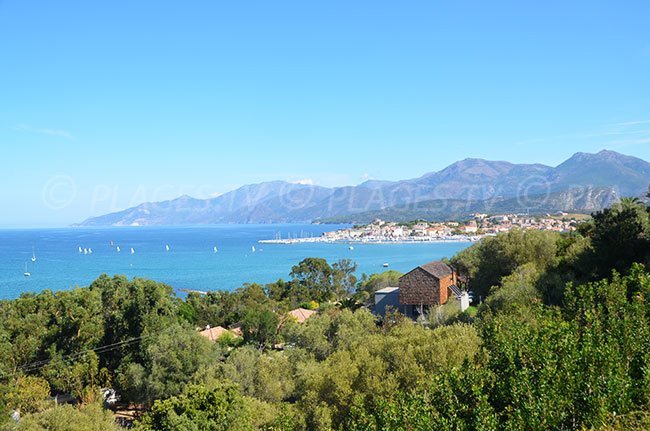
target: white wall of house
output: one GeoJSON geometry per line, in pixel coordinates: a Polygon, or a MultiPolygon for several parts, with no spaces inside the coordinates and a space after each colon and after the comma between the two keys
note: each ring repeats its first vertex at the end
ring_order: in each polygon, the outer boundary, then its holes
{"type": "Polygon", "coordinates": [[[460,297],[460,311],[462,312],[466,310],[469,306],[470,302],[469,300],[469,296],[467,292],[463,292],[460,297]]]}

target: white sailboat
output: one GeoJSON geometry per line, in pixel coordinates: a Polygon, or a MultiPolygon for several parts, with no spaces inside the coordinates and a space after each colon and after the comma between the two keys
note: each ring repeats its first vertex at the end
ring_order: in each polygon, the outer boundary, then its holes
{"type": "Polygon", "coordinates": [[[88,248],[88,254],[92,254],[92,248],[88,248]]]}
{"type": "Polygon", "coordinates": [[[133,254],[135,253],[135,251],[133,247],[130,248],[130,253],[133,254]]]}
{"type": "Polygon", "coordinates": [[[86,255],[88,254],[88,249],[86,248],[83,249],[83,254],[86,255]]]}
{"type": "Polygon", "coordinates": [[[167,245],[165,246],[167,253],[168,251],[169,253],[170,249],[169,245],[167,245]]]}
{"type": "Polygon", "coordinates": [[[252,246],[252,252],[254,253],[256,250],[255,246],[252,246]]]}
{"type": "Polygon", "coordinates": [[[116,246],[116,251],[119,253],[121,250],[119,246],[116,246]]]}
{"type": "Polygon", "coordinates": [[[213,248],[213,252],[216,253],[218,252],[218,249],[215,245],[213,248]]]}
{"type": "Polygon", "coordinates": [[[81,246],[80,247],[79,245],[78,250],[80,254],[83,253],[83,250],[81,246]]]}
{"type": "Polygon", "coordinates": [[[31,273],[27,271],[27,262],[25,262],[25,265],[24,276],[27,277],[31,276],[31,273]]]}
{"type": "Polygon", "coordinates": [[[354,250],[354,247],[353,246],[349,246],[349,250],[352,251],[354,250]]]}
{"type": "Polygon", "coordinates": [[[35,250],[34,252],[34,248],[33,246],[33,251],[31,259],[33,263],[34,262],[36,261],[35,250]]]}

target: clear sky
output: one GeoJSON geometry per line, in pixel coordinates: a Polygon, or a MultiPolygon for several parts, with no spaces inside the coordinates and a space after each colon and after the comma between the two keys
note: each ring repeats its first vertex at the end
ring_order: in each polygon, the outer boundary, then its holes
{"type": "Polygon", "coordinates": [[[416,177],[467,157],[556,165],[577,151],[594,152],[606,148],[650,160],[650,1],[450,1],[146,1],[70,1],[0,0],[0,226],[64,225],[149,200],[161,200],[188,194],[200,198],[225,192],[243,184],[271,180],[308,181],[327,186],[357,184],[367,178],[400,179],[416,177]]]}

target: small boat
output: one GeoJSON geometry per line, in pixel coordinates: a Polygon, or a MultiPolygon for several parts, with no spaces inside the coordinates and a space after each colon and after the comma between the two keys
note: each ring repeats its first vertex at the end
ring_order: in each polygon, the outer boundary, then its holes
{"type": "Polygon", "coordinates": [[[119,246],[117,246],[116,249],[117,252],[119,253],[121,250],[119,246]]]}
{"type": "Polygon", "coordinates": [[[110,240],[110,246],[113,247],[114,245],[114,244],[113,240],[110,240]]]}
{"type": "Polygon", "coordinates": [[[35,252],[34,251],[34,247],[33,250],[32,256],[31,258],[32,262],[35,262],[36,260],[35,252]]]}
{"type": "Polygon", "coordinates": [[[216,253],[218,252],[218,249],[215,245],[213,248],[213,252],[216,253]]]}
{"type": "Polygon", "coordinates": [[[354,247],[353,246],[349,246],[349,250],[352,251],[354,250],[354,247]]]}
{"type": "Polygon", "coordinates": [[[79,246],[78,249],[79,253],[83,253],[83,250],[81,246],[79,246]]]}
{"type": "Polygon", "coordinates": [[[255,246],[252,246],[252,249],[251,249],[253,253],[257,250],[256,249],[255,246]]]}
{"type": "Polygon", "coordinates": [[[27,271],[27,261],[25,264],[24,276],[27,277],[31,276],[31,273],[27,271]]]}
{"type": "Polygon", "coordinates": [[[88,249],[86,248],[83,249],[83,254],[86,255],[88,254],[88,249]]]}
{"type": "Polygon", "coordinates": [[[133,254],[135,253],[135,251],[133,247],[130,248],[130,253],[133,254]]]}
{"type": "Polygon", "coordinates": [[[389,266],[389,264],[387,263],[383,263],[382,267],[383,266],[385,268],[389,266]]]}
{"type": "Polygon", "coordinates": [[[90,248],[88,248],[88,254],[92,254],[92,249],[90,248]]]}
{"type": "Polygon", "coordinates": [[[169,245],[167,245],[165,246],[167,253],[168,251],[169,253],[170,249],[169,245]]]}

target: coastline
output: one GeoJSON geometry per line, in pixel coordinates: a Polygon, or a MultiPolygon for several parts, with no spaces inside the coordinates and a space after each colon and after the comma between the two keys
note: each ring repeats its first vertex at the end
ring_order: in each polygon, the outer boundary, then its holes
{"type": "Polygon", "coordinates": [[[260,240],[257,243],[264,244],[280,244],[289,245],[293,244],[316,243],[347,244],[403,244],[426,243],[470,243],[480,241],[485,235],[479,236],[467,236],[435,237],[394,238],[375,238],[371,237],[357,238],[341,238],[335,239],[323,237],[305,238],[276,239],[260,240]]]}

